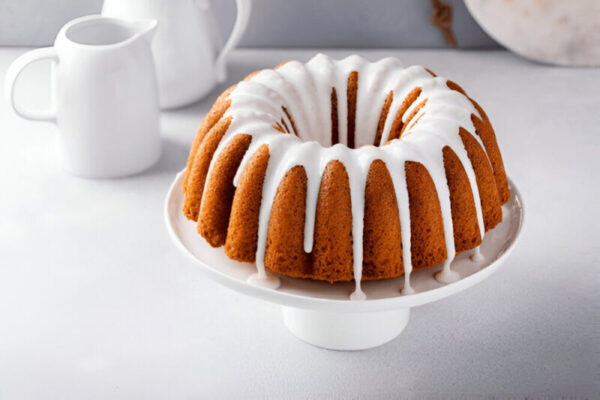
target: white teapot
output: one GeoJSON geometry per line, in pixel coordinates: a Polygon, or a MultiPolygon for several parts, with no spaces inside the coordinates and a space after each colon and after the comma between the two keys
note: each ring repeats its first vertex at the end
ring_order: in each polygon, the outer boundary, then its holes
{"type": "Polygon", "coordinates": [[[149,18],[158,20],[158,29],[152,45],[152,49],[156,68],[161,108],[175,108],[192,103],[206,95],[216,84],[224,81],[226,77],[226,59],[229,53],[238,43],[247,25],[250,16],[251,0],[237,0],[237,17],[230,37],[219,53],[218,50],[220,41],[209,0],[104,0],[102,14],[106,16],[133,19],[149,18]]]}

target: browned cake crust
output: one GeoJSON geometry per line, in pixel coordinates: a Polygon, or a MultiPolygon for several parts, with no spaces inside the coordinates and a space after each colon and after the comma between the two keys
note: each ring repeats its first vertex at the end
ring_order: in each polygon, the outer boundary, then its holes
{"type": "Polygon", "coordinates": [[[354,71],[349,74],[347,85],[347,107],[348,111],[347,116],[347,128],[348,136],[347,145],[351,148],[355,148],[355,132],[356,110],[356,104],[358,85],[358,72],[354,71]]]}
{"type": "Polygon", "coordinates": [[[421,93],[421,87],[416,87],[410,91],[403,101],[395,116],[388,141],[399,138],[403,127],[403,116],[408,109],[421,93]]]}
{"type": "Polygon", "coordinates": [[[411,260],[415,270],[427,268],[441,263],[447,258],[447,254],[444,237],[444,231],[441,210],[435,185],[428,171],[422,164],[415,162],[406,162],[407,185],[409,196],[411,231],[411,260]]]}
{"type": "Polygon", "coordinates": [[[227,231],[235,190],[233,183],[234,177],[244,155],[248,149],[251,141],[251,136],[246,134],[237,134],[227,146],[225,150],[215,162],[208,178],[207,185],[208,188],[201,204],[200,215],[197,228],[199,233],[214,247],[224,246],[227,235],[227,231]]]}
{"type": "Polygon", "coordinates": [[[209,131],[222,117],[231,104],[231,100],[227,98],[236,85],[233,85],[226,90],[219,96],[211,109],[200,125],[191,147],[188,159],[188,167],[184,176],[183,189],[185,193],[190,173],[192,169],[189,167],[193,165],[194,157],[196,156],[198,148],[205,136],[209,131]]]}
{"type": "Polygon", "coordinates": [[[510,192],[502,158],[499,147],[497,143],[495,134],[490,121],[486,113],[475,100],[468,96],[466,92],[457,84],[449,80],[447,84],[450,89],[456,90],[467,96],[480,115],[482,116],[483,120],[480,120],[477,116],[473,115],[471,117],[476,129],[476,133],[480,136],[484,144],[487,154],[492,165],[498,191],[500,196],[500,200],[502,204],[506,203],[510,197],[510,192]]]}
{"type": "Polygon", "coordinates": [[[258,233],[258,223],[263,184],[269,158],[269,149],[267,145],[262,145],[252,156],[247,166],[241,176],[239,184],[234,195],[230,216],[225,245],[225,253],[231,258],[238,261],[249,262],[254,262],[257,245],[258,233]]]}
{"type": "Polygon", "coordinates": [[[474,198],[466,172],[456,153],[449,147],[445,147],[443,151],[444,165],[450,194],[452,221],[454,229],[454,236],[455,248],[457,252],[461,252],[465,250],[473,248],[481,243],[480,228],[477,219],[477,213],[474,198]]]}
{"type": "Polygon", "coordinates": [[[343,164],[338,161],[332,161],[327,164],[322,177],[317,204],[313,250],[313,276],[321,276],[323,280],[334,281],[347,281],[353,279],[353,273],[352,256],[353,252],[352,243],[352,216],[349,179],[343,164]]]}
{"type": "Polygon", "coordinates": [[[383,161],[375,160],[370,167],[365,188],[365,204],[363,238],[363,279],[381,279],[399,276],[404,273],[404,268],[402,256],[401,228],[396,196],[391,176],[383,161]]]}
{"type": "Polygon", "coordinates": [[[332,87],[331,96],[331,113],[332,123],[331,144],[334,145],[339,143],[339,136],[338,117],[337,100],[337,96],[336,89],[332,87]]]}
{"type": "MultiPolygon", "coordinates": [[[[225,246],[225,252],[231,259],[254,263],[258,237],[258,223],[263,184],[270,156],[268,145],[262,145],[253,153],[241,175],[237,189],[233,184],[233,178],[251,144],[252,137],[243,131],[235,135],[210,166],[217,147],[231,123],[232,117],[223,117],[231,103],[229,95],[235,86],[231,86],[219,97],[200,126],[191,148],[183,185],[185,196],[183,211],[188,218],[197,221],[198,232],[214,247],[225,246]]],[[[307,182],[306,172],[302,166],[293,167],[280,182],[274,200],[267,233],[265,265],[268,269],[287,276],[336,282],[353,280],[353,247],[350,187],[347,171],[340,161],[332,161],[327,164],[321,179],[315,218],[313,250],[309,253],[304,252],[304,235],[307,182]]],[[[390,172],[383,161],[375,160],[370,167],[366,180],[363,240],[363,280],[383,279],[401,276],[404,272],[400,217],[390,172]]],[[[447,257],[441,209],[433,180],[425,167],[418,162],[407,162],[405,166],[411,221],[411,258],[414,269],[419,270],[441,264],[447,257]]],[[[484,111],[474,100],[467,96],[482,118],[472,114],[472,122],[485,150],[471,133],[461,127],[459,133],[474,170],[482,209],[485,231],[492,229],[503,219],[501,205],[508,201],[510,193],[502,159],[490,121],[484,111]]],[[[443,160],[449,189],[456,252],[460,252],[475,248],[481,243],[480,229],[468,176],[457,155],[447,146],[443,151],[443,160]]],[[[422,90],[416,86],[405,98],[394,118],[389,141],[400,138],[427,99],[415,107],[403,124],[403,115],[419,96],[422,90]]],[[[348,111],[348,145],[354,148],[358,73],[353,71],[348,77],[347,101],[348,111]]],[[[379,145],[393,97],[391,91],[381,108],[375,143],[379,145]]],[[[331,93],[332,115],[331,144],[339,143],[337,112],[338,98],[333,87],[331,93]]],[[[284,134],[297,134],[292,114],[282,106],[290,124],[283,120],[274,122],[274,128],[284,134]]],[[[456,83],[448,81],[448,88],[467,94],[456,83]]]]}
{"type": "Polygon", "coordinates": [[[304,240],[305,212],[307,188],[307,176],[303,167],[298,166],[291,169],[282,180],[275,195],[267,237],[265,260],[265,266],[273,271],[292,277],[308,278],[312,277],[312,255],[305,252],[303,245],[304,240]]]}

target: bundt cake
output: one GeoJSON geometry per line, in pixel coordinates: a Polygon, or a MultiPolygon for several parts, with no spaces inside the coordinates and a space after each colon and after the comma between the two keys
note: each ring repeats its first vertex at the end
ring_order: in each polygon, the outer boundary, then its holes
{"type": "Polygon", "coordinates": [[[502,219],[501,205],[509,199],[509,189],[502,159],[490,121],[483,110],[458,84],[437,76],[428,69],[418,66],[403,67],[397,59],[387,58],[371,63],[356,55],[338,61],[320,53],[305,64],[294,61],[284,62],[275,68],[255,72],[223,93],[202,122],[191,148],[184,179],[184,215],[197,222],[197,231],[213,247],[225,246],[226,255],[233,260],[256,263],[259,279],[267,277],[266,269],[286,276],[334,282],[356,280],[356,298],[361,296],[360,280],[373,280],[405,276],[405,291],[410,292],[410,272],[445,263],[438,278],[446,283],[454,278],[449,265],[457,253],[478,248],[486,231],[495,227],[502,219]]]}

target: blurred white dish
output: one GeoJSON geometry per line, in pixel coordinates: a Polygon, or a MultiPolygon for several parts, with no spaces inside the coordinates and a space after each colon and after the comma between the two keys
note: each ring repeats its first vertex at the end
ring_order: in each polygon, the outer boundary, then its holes
{"type": "Polygon", "coordinates": [[[571,1],[557,0],[465,0],[465,4],[474,18],[486,32],[501,44],[517,54],[536,61],[569,66],[600,66],[600,0],[575,0],[571,1]]]}
{"type": "Polygon", "coordinates": [[[249,21],[251,9],[251,0],[236,0],[237,12],[234,26],[229,38],[222,49],[216,23],[209,0],[104,0],[102,15],[129,19],[150,18],[158,20],[158,27],[156,37],[152,44],[152,49],[158,81],[161,108],[176,108],[193,103],[211,91],[217,83],[223,82],[226,77],[226,63],[228,55],[241,39],[249,21]]]}

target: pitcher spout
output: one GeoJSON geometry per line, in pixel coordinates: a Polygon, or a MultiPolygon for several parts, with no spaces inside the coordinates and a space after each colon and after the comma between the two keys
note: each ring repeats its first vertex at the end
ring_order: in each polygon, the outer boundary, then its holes
{"type": "Polygon", "coordinates": [[[158,26],[158,21],[155,19],[144,19],[131,22],[131,27],[136,33],[136,35],[147,41],[149,43],[151,43],[155,33],[158,26]]]}
{"type": "Polygon", "coordinates": [[[100,15],[89,15],[72,20],[62,28],[57,37],[55,44],[60,47],[69,45],[103,48],[107,49],[125,46],[135,40],[142,39],[150,45],[158,24],[158,20],[152,19],[129,20],[118,18],[107,17],[100,15]]]}

